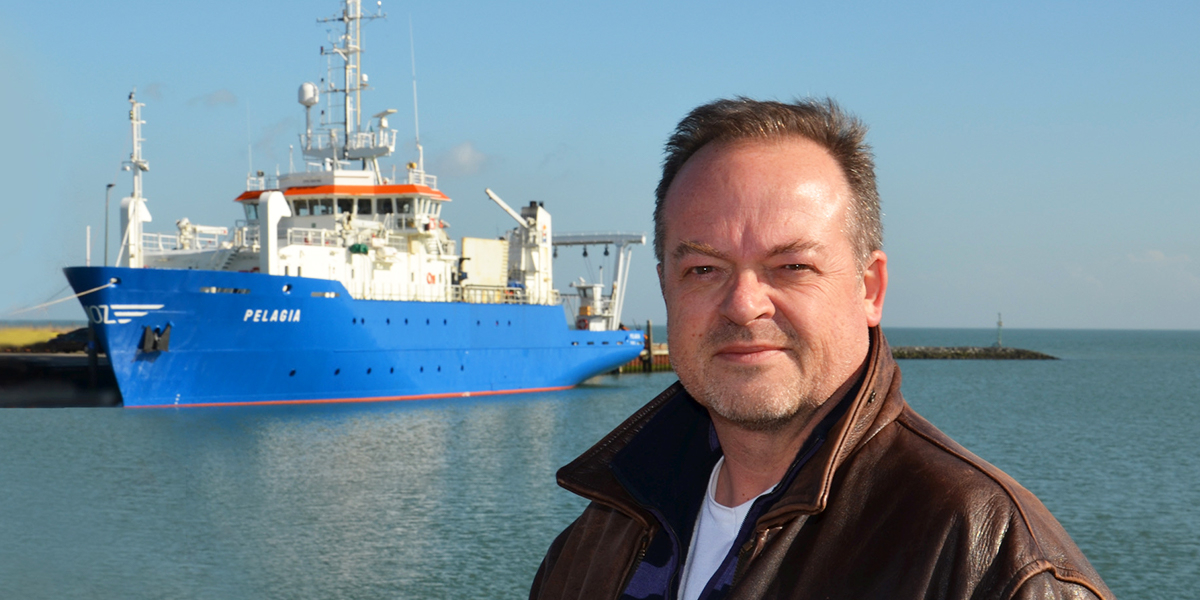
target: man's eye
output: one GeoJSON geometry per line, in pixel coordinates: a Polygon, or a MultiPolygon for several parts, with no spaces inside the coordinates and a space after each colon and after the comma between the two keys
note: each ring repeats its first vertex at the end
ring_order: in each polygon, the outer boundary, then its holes
{"type": "Polygon", "coordinates": [[[693,267],[688,270],[689,274],[703,275],[708,274],[714,272],[714,268],[711,266],[696,266],[698,267],[693,267]]]}
{"type": "Polygon", "coordinates": [[[811,270],[811,266],[806,264],[788,264],[783,267],[790,271],[798,271],[811,270]]]}

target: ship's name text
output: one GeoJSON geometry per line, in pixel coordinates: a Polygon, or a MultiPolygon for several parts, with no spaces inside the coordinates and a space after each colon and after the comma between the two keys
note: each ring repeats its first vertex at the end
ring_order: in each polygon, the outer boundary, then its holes
{"type": "Polygon", "coordinates": [[[251,321],[256,322],[298,322],[301,318],[301,313],[300,309],[291,310],[287,309],[246,309],[244,316],[243,321],[247,322],[251,321]]]}

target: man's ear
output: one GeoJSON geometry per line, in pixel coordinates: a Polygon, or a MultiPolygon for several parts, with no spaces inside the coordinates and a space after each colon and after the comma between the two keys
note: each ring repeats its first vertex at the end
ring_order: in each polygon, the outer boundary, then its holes
{"type": "Polygon", "coordinates": [[[886,254],[879,249],[871,253],[867,266],[863,269],[864,309],[869,327],[878,326],[881,320],[888,279],[886,254]]]}

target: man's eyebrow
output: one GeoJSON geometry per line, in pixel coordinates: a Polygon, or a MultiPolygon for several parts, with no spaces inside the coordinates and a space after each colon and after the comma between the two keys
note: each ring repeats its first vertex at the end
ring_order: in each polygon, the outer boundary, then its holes
{"type": "MultiPolygon", "coordinates": [[[[699,254],[712,257],[721,260],[727,260],[727,254],[706,243],[687,240],[682,240],[674,250],[673,257],[677,260],[687,255],[694,254],[699,254]]],[[[818,249],[823,246],[819,242],[796,240],[791,242],[775,246],[767,254],[772,257],[795,252],[803,252],[818,249]]]]}
{"type": "Polygon", "coordinates": [[[796,240],[792,242],[778,245],[771,249],[768,254],[770,256],[776,256],[789,253],[798,252],[803,252],[818,249],[823,245],[816,241],[808,241],[796,240]]]}
{"type": "Polygon", "coordinates": [[[676,260],[680,259],[689,254],[700,254],[723,260],[726,259],[726,254],[718,250],[714,247],[705,243],[686,240],[682,240],[675,249],[672,254],[676,260]]]}

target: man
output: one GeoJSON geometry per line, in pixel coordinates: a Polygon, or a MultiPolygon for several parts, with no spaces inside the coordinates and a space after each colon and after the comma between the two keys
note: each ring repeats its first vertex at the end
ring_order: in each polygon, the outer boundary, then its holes
{"type": "Polygon", "coordinates": [[[713,102],[689,113],[669,141],[655,209],[655,246],[660,284],[667,308],[672,361],[680,380],[557,475],[561,486],[592,500],[582,515],[554,541],[533,583],[533,598],[1112,598],[1110,591],[1054,518],[1035,497],[1002,472],[966,451],[912,411],[900,395],[900,374],[879,328],[888,280],[872,160],[863,125],[827,100],[786,104],[738,99],[713,102]]]}

